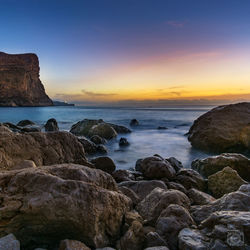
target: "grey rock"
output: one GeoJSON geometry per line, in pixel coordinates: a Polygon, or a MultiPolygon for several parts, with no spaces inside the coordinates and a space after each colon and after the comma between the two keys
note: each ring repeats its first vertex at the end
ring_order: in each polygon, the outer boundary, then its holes
{"type": "Polygon", "coordinates": [[[20,250],[20,243],[13,234],[9,234],[5,236],[0,238],[0,249],[3,250],[20,250]]]}

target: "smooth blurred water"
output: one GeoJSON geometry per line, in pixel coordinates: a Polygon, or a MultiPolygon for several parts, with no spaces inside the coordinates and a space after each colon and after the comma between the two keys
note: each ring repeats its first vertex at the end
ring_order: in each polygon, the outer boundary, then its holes
{"type": "Polygon", "coordinates": [[[140,122],[140,126],[131,128],[134,131],[130,134],[120,135],[115,139],[111,141],[106,145],[109,151],[108,155],[113,158],[118,168],[127,169],[134,166],[137,159],[153,155],[157,153],[166,158],[173,156],[180,160],[186,167],[190,167],[191,161],[197,158],[202,158],[208,155],[192,148],[185,135],[188,131],[194,120],[211,108],[207,106],[183,107],[155,108],[115,108],[71,107],[63,106],[65,107],[28,107],[6,108],[0,108],[0,122],[9,122],[16,123],[21,120],[28,119],[42,125],[50,118],[55,118],[58,122],[59,126],[61,130],[69,130],[74,123],[83,119],[102,119],[105,121],[127,126],[128,128],[131,119],[135,118],[140,122]],[[120,137],[126,137],[131,145],[125,148],[120,148],[118,143],[120,137]],[[163,126],[169,128],[166,130],[157,130],[158,126],[163,126]]]}

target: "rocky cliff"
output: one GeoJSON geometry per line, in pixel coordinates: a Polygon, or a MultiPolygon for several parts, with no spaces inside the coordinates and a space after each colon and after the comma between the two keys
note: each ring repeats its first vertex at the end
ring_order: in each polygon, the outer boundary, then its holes
{"type": "Polygon", "coordinates": [[[51,106],[54,104],[46,94],[44,87],[41,82],[39,78],[39,61],[37,55],[33,54],[20,54],[12,55],[0,52],[0,106],[51,106]]]}

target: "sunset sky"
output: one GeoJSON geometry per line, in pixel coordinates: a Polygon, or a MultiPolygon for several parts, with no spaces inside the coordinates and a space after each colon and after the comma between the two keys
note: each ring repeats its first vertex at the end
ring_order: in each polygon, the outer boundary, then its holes
{"type": "Polygon", "coordinates": [[[112,105],[156,105],[177,104],[198,104],[225,103],[239,101],[250,100],[250,0],[244,0],[67,0],[29,0],[0,0],[1,5],[0,26],[0,50],[7,53],[20,53],[35,52],[40,58],[41,78],[47,92],[51,98],[80,104],[93,105],[103,104],[112,105]]]}

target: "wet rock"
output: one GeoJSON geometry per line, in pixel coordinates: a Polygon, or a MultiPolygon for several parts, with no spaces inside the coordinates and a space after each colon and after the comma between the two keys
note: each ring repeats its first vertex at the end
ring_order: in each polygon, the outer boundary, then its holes
{"type": "Polygon", "coordinates": [[[107,148],[103,145],[97,145],[96,149],[97,151],[97,153],[102,154],[107,154],[108,152],[107,148]]]}
{"type": "Polygon", "coordinates": [[[37,125],[28,125],[26,126],[21,128],[18,132],[24,132],[28,133],[33,132],[41,132],[41,128],[37,125]]]}
{"type": "Polygon", "coordinates": [[[176,204],[170,204],[166,209],[162,211],[157,221],[156,226],[156,232],[164,238],[167,242],[170,249],[178,249],[178,235],[181,229],[191,226],[195,224],[191,216],[188,211],[188,210],[181,206],[176,204]]]}
{"type": "Polygon", "coordinates": [[[112,123],[108,123],[108,125],[109,125],[119,134],[124,134],[131,133],[131,130],[124,126],[113,124],[112,123]]]}
{"type": "Polygon", "coordinates": [[[167,128],[168,127],[160,126],[156,129],[161,130],[166,130],[167,128]]]}
{"type": "Polygon", "coordinates": [[[191,204],[194,205],[205,205],[210,204],[210,203],[215,201],[216,199],[210,195],[208,194],[193,188],[192,188],[188,190],[187,194],[191,201],[191,204]]]}
{"type": "Polygon", "coordinates": [[[226,194],[222,197],[209,204],[201,206],[193,206],[191,210],[191,212],[192,216],[197,223],[198,224],[209,217],[213,212],[220,211],[249,211],[250,203],[250,187],[249,189],[250,184],[246,185],[242,185],[238,191],[227,194],[226,194]]]}
{"type": "Polygon", "coordinates": [[[177,173],[181,168],[182,170],[183,166],[181,162],[174,157],[171,157],[166,159],[171,165],[175,170],[177,173]]]}
{"type": "Polygon", "coordinates": [[[207,178],[209,176],[216,173],[226,167],[229,166],[233,169],[237,171],[240,176],[247,181],[250,181],[250,159],[240,154],[230,153],[225,153],[220,155],[206,158],[204,159],[199,159],[192,162],[192,168],[197,171],[202,175],[207,178]]]}
{"type": "Polygon", "coordinates": [[[205,236],[201,234],[201,232],[197,230],[188,228],[185,228],[181,230],[178,237],[179,239],[179,249],[186,250],[205,250],[209,249],[209,245],[205,236]]]}
{"type": "Polygon", "coordinates": [[[93,135],[90,139],[92,142],[98,145],[99,144],[105,144],[107,141],[103,138],[101,138],[101,137],[97,135],[93,135]]]}
{"type": "Polygon", "coordinates": [[[150,247],[143,249],[146,250],[169,250],[169,248],[165,246],[157,246],[155,247],[150,247]]]}
{"type": "Polygon", "coordinates": [[[0,235],[7,231],[13,232],[20,241],[23,248],[29,250],[42,245],[49,249],[53,249],[62,240],[66,238],[82,241],[91,248],[103,247],[109,245],[113,245],[119,235],[123,217],[130,207],[131,201],[125,196],[118,192],[117,185],[110,175],[97,169],[92,169],[84,166],[71,164],[63,164],[61,165],[45,166],[38,168],[31,168],[13,171],[6,171],[0,174],[0,185],[1,189],[0,193],[1,201],[0,235]]]}
{"type": "Polygon", "coordinates": [[[93,163],[95,167],[95,168],[100,169],[110,174],[115,171],[116,167],[114,162],[111,158],[106,156],[101,156],[103,157],[98,157],[94,159],[91,160],[91,163],[93,163]]]}
{"type": "Polygon", "coordinates": [[[126,138],[122,137],[121,137],[119,141],[119,146],[124,147],[125,146],[129,146],[130,143],[128,142],[126,138]]]}
{"type": "Polygon", "coordinates": [[[162,178],[173,179],[176,173],[175,169],[172,167],[170,163],[162,158],[163,157],[157,156],[156,155],[154,156],[145,158],[136,165],[136,170],[142,172],[143,176],[149,179],[160,179],[162,178]]]}
{"type": "Polygon", "coordinates": [[[60,243],[59,249],[57,250],[92,250],[83,243],[79,241],[66,239],[67,240],[62,240],[60,243]]]}
{"type": "Polygon", "coordinates": [[[97,153],[97,145],[96,145],[85,137],[81,137],[83,136],[79,137],[78,138],[79,142],[83,145],[84,150],[87,154],[92,155],[97,153]]]}
{"type": "Polygon", "coordinates": [[[223,242],[223,241],[216,239],[212,244],[210,249],[213,250],[229,250],[232,249],[223,242]]]}
{"type": "Polygon", "coordinates": [[[138,126],[139,125],[139,121],[136,119],[132,119],[130,122],[130,126],[138,126]]]}
{"type": "Polygon", "coordinates": [[[150,225],[154,225],[154,224],[160,215],[162,211],[166,208],[171,204],[177,204],[182,206],[188,209],[190,208],[190,202],[187,196],[183,193],[177,190],[166,190],[159,188],[155,188],[152,192],[145,197],[138,205],[137,210],[142,217],[146,220],[147,220],[150,225]]]}
{"type": "Polygon", "coordinates": [[[112,174],[112,176],[116,181],[118,183],[126,181],[134,181],[135,179],[134,175],[129,171],[127,170],[120,169],[115,171],[112,174]]]}
{"type": "Polygon", "coordinates": [[[84,120],[78,122],[72,125],[70,132],[78,136],[89,136],[89,130],[95,125],[100,124],[98,123],[103,123],[103,119],[97,120],[84,119],[84,120]]]}
{"type": "Polygon", "coordinates": [[[206,191],[207,187],[207,184],[204,178],[197,172],[191,169],[181,169],[177,174],[175,180],[177,182],[178,182],[184,186],[187,190],[191,188],[193,188],[197,189],[201,191],[206,191]]]}
{"type": "Polygon", "coordinates": [[[105,139],[109,140],[116,137],[117,135],[116,131],[109,125],[106,123],[99,123],[99,124],[92,126],[89,131],[89,136],[97,135],[105,139]]]}
{"type": "Polygon", "coordinates": [[[21,134],[9,132],[5,129],[0,131],[0,138],[1,136],[0,145],[1,162],[0,167],[2,169],[11,169],[24,160],[31,160],[35,162],[36,166],[56,164],[63,163],[67,163],[88,164],[85,155],[84,148],[75,136],[68,132],[34,133],[21,134]]]}
{"type": "Polygon", "coordinates": [[[22,127],[24,127],[30,125],[36,125],[33,121],[27,120],[22,120],[18,122],[17,125],[17,126],[22,127]]]}
{"type": "Polygon", "coordinates": [[[226,105],[215,108],[201,116],[195,121],[190,129],[188,138],[192,145],[197,148],[204,150],[218,153],[225,152],[243,152],[250,149],[250,102],[246,102],[242,103],[226,105]]]}
{"type": "Polygon", "coordinates": [[[119,183],[118,186],[121,187],[123,186],[133,190],[138,196],[140,199],[141,200],[143,199],[156,188],[160,188],[164,190],[167,190],[167,187],[164,182],[156,180],[153,180],[149,181],[128,181],[119,183]]]}
{"type": "Polygon", "coordinates": [[[52,118],[48,120],[45,125],[45,130],[46,132],[59,131],[59,129],[56,119],[52,118]]]}
{"type": "Polygon", "coordinates": [[[20,243],[13,234],[9,234],[5,236],[0,238],[0,249],[5,250],[20,250],[20,243]]]}
{"type": "Polygon", "coordinates": [[[216,173],[208,177],[208,188],[214,197],[218,198],[222,196],[227,193],[234,192],[232,191],[237,191],[241,185],[246,184],[248,184],[238,175],[237,171],[236,171],[229,167],[225,167],[223,170],[216,173]]]}
{"type": "Polygon", "coordinates": [[[149,232],[148,234],[147,232],[146,239],[146,246],[147,248],[163,246],[168,246],[166,241],[156,232],[149,232]]]}
{"type": "Polygon", "coordinates": [[[128,188],[124,186],[120,186],[122,187],[119,187],[119,190],[125,195],[130,198],[133,204],[133,206],[135,206],[140,202],[140,198],[138,196],[133,190],[128,188]]]}

